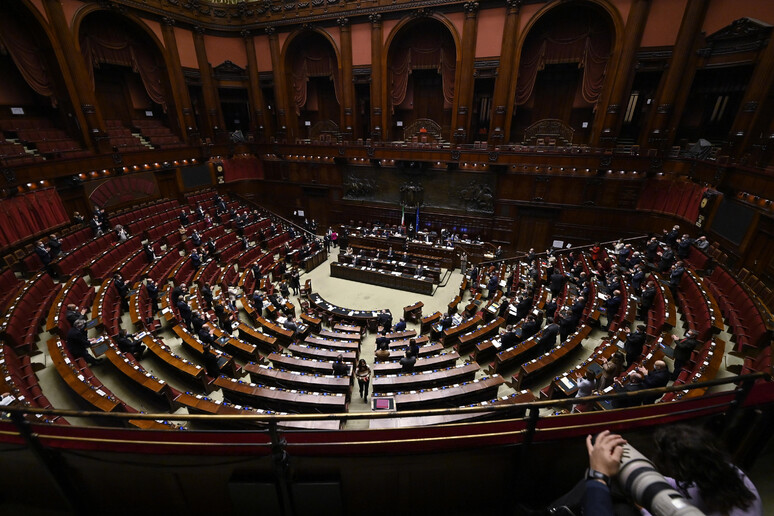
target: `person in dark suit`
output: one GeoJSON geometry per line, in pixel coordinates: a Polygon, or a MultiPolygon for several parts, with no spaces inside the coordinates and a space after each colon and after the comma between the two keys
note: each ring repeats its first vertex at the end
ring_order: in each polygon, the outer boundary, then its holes
{"type": "Polygon", "coordinates": [[[680,284],[683,276],[685,272],[685,269],[682,261],[677,261],[671,269],[669,281],[669,286],[674,298],[677,299],[677,295],[680,284]]]}
{"type": "Polygon", "coordinates": [[[402,332],[406,330],[406,323],[404,319],[400,318],[399,322],[395,324],[394,331],[397,332],[402,332]]]}
{"type": "Polygon", "coordinates": [[[549,317],[546,321],[546,325],[539,334],[537,348],[538,352],[541,354],[546,352],[556,345],[556,339],[561,327],[555,322],[553,318],[549,317]]]}
{"type": "Polygon", "coordinates": [[[518,343],[519,339],[517,335],[514,331],[512,325],[508,325],[505,331],[500,335],[502,349],[506,349],[510,348],[514,346],[518,343]]]}
{"type": "Polygon", "coordinates": [[[630,332],[628,328],[626,329],[627,333],[626,339],[624,343],[624,351],[626,355],[626,359],[627,367],[631,367],[635,363],[639,361],[642,354],[646,339],[645,326],[639,324],[634,332],[630,332]]]}
{"type": "Polygon", "coordinates": [[[152,314],[155,315],[159,311],[158,298],[159,295],[158,288],[153,279],[149,278],[148,279],[145,285],[147,293],[151,306],[152,314]]]}
{"type": "Polygon", "coordinates": [[[382,310],[378,317],[378,325],[384,328],[392,328],[392,316],[390,312],[386,310],[382,310]]]}
{"type": "Polygon", "coordinates": [[[621,293],[620,290],[615,290],[612,295],[606,300],[605,305],[607,320],[606,325],[601,328],[606,331],[608,331],[610,325],[617,315],[622,303],[621,293]]]}
{"type": "Polygon", "coordinates": [[[401,372],[407,373],[413,371],[417,358],[411,355],[407,352],[404,357],[401,358],[399,362],[401,366],[401,372]]]}
{"type": "Polygon", "coordinates": [[[584,296],[580,296],[576,298],[570,309],[570,312],[573,319],[576,327],[579,324],[585,310],[586,300],[584,296]]]}
{"type": "Polygon", "coordinates": [[[95,237],[101,236],[103,233],[102,224],[99,219],[98,215],[95,214],[91,220],[89,221],[89,225],[93,232],[95,237]]]}
{"type": "Polygon", "coordinates": [[[205,324],[198,330],[197,334],[201,343],[206,344],[210,346],[214,345],[215,341],[215,337],[213,332],[211,328],[210,328],[205,324]]]}
{"type": "Polygon", "coordinates": [[[38,240],[34,248],[34,251],[41,261],[45,268],[49,269],[48,268],[52,260],[52,257],[50,253],[50,249],[44,245],[43,241],[38,240]]]}
{"type": "Polygon", "coordinates": [[[290,295],[290,290],[287,281],[282,281],[279,287],[280,293],[281,294],[283,298],[287,299],[290,295]]]}
{"type": "Polygon", "coordinates": [[[181,212],[178,218],[182,226],[185,226],[189,224],[188,214],[184,211],[186,210],[181,210],[181,212]]]}
{"type": "Polygon", "coordinates": [[[181,297],[177,302],[176,306],[180,314],[182,320],[190,330],[192,326],[192,310],[184,298],[181,297]]]}
{"type": "Polygon", "coordinates": [[[198,220],[200,221],[204,220],[205,217],[205,213],[202,207],[198,202],[196,206],[195,212],[198,220]]]}
{"type": "Polygon", "coordinates": [[[699,345],[699,341],[697,340],[698,332],[695,330],[689,330],[685,335],[683,339],[676,341],[674,352],[674,369],[672,375],[673,380],[677,379],[684,366],[690,359],[693,351],[699,345]]]}
{"type": "Polygon", "coordinates": [[[673,248],[676,246],[677,240],[679,236],[679,225],[675,225],[672,229],[668,231],[664,230],[664,240],[667,245],[673,248]]]}
{"type": "MultiPolygon", "coordinates": [[[[614,380],[614,391],[617,393],[632,393],[637,392],[645,388],[643,381],[643,377],[641,373],[637,371],[634,371],[629,374],[629,382],[625,385],[623,385],[619,378],[614,380]]],[[[626,398],[616,399],[612,401],[613,408],[624,408],[637,406],[641,405],[643,401],[641,397],[630,397],[626,398]]]]}
{"type": "Polygon", "coordinates": [[[143,251],[149,263],[151,263],[158,259],[152,247],[149,243],[145,243],[147,244],[143,244],[143,251]]]}
{"type": "Polygon", "coordinates": [[[145,350],[145,347],[142,343],[135,341],[133,335],[129,334],[125,329],[120,329],[116,339],[116,343],[121,351],[124,353],[131,353],[136,360],[140,360],[145,350]]]}
{"type": "Polygon", "coordinates": [[[661,258],[659,263],[658,268],[659,273],[664,273],[670,269],[675,262],[675,256],[674,251],[670,248],[668,248],[661,253],[661,258]]]}
{"type": "MultiPolygon", "coordinates": [[[[656,360],[653,365],[653,370],[649,373],[645,367],[639,367],[638,372],[643,375],[643,384],[645,389],[657,388],[667,386],[671,376],[666,363],[662,360],[656,360]]],[[[652,404],[662,395],[655,395],[644,398],[643,404],[652,404]]]]}
{"type": "Polygon", "coordinates": [[[565,284],[566,278],[558,269],[550,276],[550,289],[551,293],[554,298],[558,296],[562,291],[565,284]]]}
{"type": "Polygon", "coordinates": [[[172,304],[176,306],[181,296],[188,294],[188,289],[186,283],[182,283],[174,287],[171,292],[171,298],[172,304]]]}
{"type": "Polygon", "coordinates": [[[557,313],[557,317],[555,319],[558,323],[560,327],[559,337],[560,343],[566,341],[567,337],[571,334],[575,332],[575,328],[574,319],[570,311],[564,308],[557,313]]]}
{"type": "Polygon", "coordinates": [[[213,295],[210,283],[206,282],[200,289],[200,292],[208,307],[212,306],[213,299],[213,295]]]}
{"type": "Polygon", "coordinates": [[[203,344],[202,349],[203,347],[202,359],[206,372],[209,377],[216,378],[220,377],[220,371],[218,361],[218,357],[212,350],[210,344],[203,344]]]}
{"type": "Polygon", "coordinates": [[[343,360],[343,357],[340,353],[332,364],[332,369],[333,375],[338,376],[344,376],[348,375],[349,369],[347,365],[343,360]]]}
{"type": "Polygon", "coordinates": [[[115,274],[113,279],[113,283],[120,297],[121,302],[121,306],[123,310],[129,310],[129,287],[120,274],[115,274]]]}
{"type": "Polygon", "coordinates": [[[88,309],[84,308],[79,309],[75,304],[68,304],[66,308],[66,312],[65,317],[71,327],[74,325],[75,321],[80,320],[86,321],[87,319],[86,314],[88,309]]]}
{"type": "Polygon", "coordinates": [[[445,330],[451,327],[453,323],[453,319],[448,313],[444,313],[440,321],[439,322],[442,330],[445,330]]]}
{"type": "Polygon", "coordinates": [[[631,279],[631,286],[635,292],[639,292],[642,288],[642,284],[646,276],[645,272],[641,264],[634,265],[634,272],[631,279]]]}
{"type": "Polygon", "coordinates": [[[656,258],[658,254],[659,247],[659,243],[656,237],[652,237],[646,245],[645,250],[645,257],[648,262],[654,263],[656,258]]]}
{"type": "Polygon", "coordinates": [[[88,337],[85,327],[85,321],[79,319],[75,321],[73,325],[67,333],[65,344],[71,356],[76,359],[80,358],[84,360],[90,365],[97,365],[102,361],[93,357],[88,350],[92,342],[88,337]]]}
{"type": "Polygon", "coordinates": [[[521,340],[523,341],[528,339],[532,337],[537,334],[540,330],[540,323],[538,322],[533,314],[527,315],[525,323],[522,326],[521,340]]]}
{"type": "Polygon", "coordinates": [[[49,250],[49,253],[52,259],[56,259],[60,255],[62,251],[62,241],[58,238],[56,234],[51,234],[47,243],[47,246],[49,250]]]}
{"type": "Polygon", "coordinates": [[[386,330],[383,330],[376,339],[375,344],[376,342],[376,348],[379,349],[388,349],[389,344],[389,340],[386,336],[386,330]]]}
{"type": "Polygon", "coordinates": [[[201,236],[195,228],[192,233],[190,238],[192,242],[195,247],[200,247],[202,244],[201,236]]]}
{"type": "Polygon", "coordinates": [[[206,243],[206,249],[210,257],[211,257],[216,260],[219,260],[219,253],[213,238],[211,237],[206,243]]]}
{"type": "Polygon", "coordinates": [[[193,267],[195,271],[196,270],[201,266],[201,257],[198,252],[199,251],[195,248],[191,251],[190,256],[191,262],[193,267]]]}
{"type": "Polygon", "coordinates": [[[521,296],[517,305],[516,316],[517,322],[523,319],[528,313],[532,305],[532,298],[528,296],[521,296]]]}
{"type": "Polygon", "coordinates": [[[195,334],[199,335],[200,331],[204,328],[207,322],[206,315],[204,316],[198,312],[193,312],[191,322],[192,320],[192,327],[195,334]]]}
{"type": "Polygon", "coordinates": [[[550,300],[545,304],[543,309],[546,315],[546,317],[553,318],[555,315],[557,309],[557,305],[556,300],[553,298],[550,300]]]}
{"type": "Polygon", "coordinates": [[[654,281],[649,281],[643,289],[640,300],[640,319],[644,321],[648,321],[648,314],[654,303],[657,291],[656,290],[656,285],[654,281]]]}
{"type": "Polygon", "coordinates": [[[290,281],[290,286],[292,290],[294,295],[299,295],[300,291],[300,274],[298,268],[295,266],[291,272],[290,281]]]}
{"type": "Polygon", "coordinates": [[[418,358],[420,349],[418,344],[417,343],[416,339],[412,338],[409,342],[408,352],[407,350],[408,355],[418,358]]]}

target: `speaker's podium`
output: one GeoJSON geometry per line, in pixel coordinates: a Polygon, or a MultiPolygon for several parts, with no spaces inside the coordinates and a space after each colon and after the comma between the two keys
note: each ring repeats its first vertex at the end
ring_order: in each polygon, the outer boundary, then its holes
{"type": "Polygon", "coordinates": [[[371,397],[371,407],[373,411],[395,411],[395,401],[394,397],[371,397]]]}

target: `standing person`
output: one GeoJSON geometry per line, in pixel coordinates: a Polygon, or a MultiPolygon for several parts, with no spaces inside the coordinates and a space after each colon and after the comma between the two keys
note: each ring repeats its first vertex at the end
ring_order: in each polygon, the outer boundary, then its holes
{"type": "Polygon", "coordinates": [[[330,240],[331,238],[331,243],[334,248],[338,247],[338,234],[335,230],[331,232],[330,240]]]}
{"type": "Polygon", "coordinates": [[[672,376],[672,381],[677,379],[685,364],[690,360],[693,350],[698,346],[699,342],[697,339],[698,333],[696,330],[689,330],[682,339],[678,340],[675,344],[674,357],[674,368],[672,376]]]}
{"type": "Polygon", "coordinates": [[[367,402],[368,393],[371,371],[364,359],[360,359],[357,366],[355,374],[358,381],[359,387],[360,396],[367,402]]]}
{"type": "Polygon", "coordinates": [[[291,273],[290,280],[290,285],[293,291],[293,295],[299,295],[300,289],[300,276],[298,268],[294,267],[291,273]]]}
{"type": "Polygon", "coordinates": [[[627,335],[624,345],[624,351],[626,354],[626,365],[630,366],[634,363],[639,361],[643,351],[646,340],[645,325],[638,325],[635,332],[630,332],[629,328],[626,328],[627,335]]]}
{"type": "Polygon", "coordinates": [[[614,379],[622,373],[624,369],[624,354],[620,351],[616,351],[609,361],[608,359],[602,358],[602,373],[599,379],[597,390],[601,392],[608,387],[613,384],[614,379]]]}
{"type": "Polygon", "coordinates": [[[159,310],[158,299],[159,293],[158,288],[152,278],[148,278],[146,285],[145,285],[147,293],[151,306],[152,314],[155,315],[159,310]]]}
{"type": "Polygon", "coordinates": [[[76,359],[81,358],[86,361],[89,365],[98,365],[102,360],[93,357],[88,350],[94,340],[88,338],[85,326],[85,321],[81,319],[75,321],[66,336],[66,346],[71,356],[76,359]]]}
{"type": "MultiPolygon", "coordinates": [[[[591,395],[596,385],[596,376],[591,370],[587,370],[584,375],[579,381],[576,397],[579,398],[587,397],[591,395]]],[[[582,409],[586,409],[590,403],[574,404],[571,411],[572,413],[578,412],[582,409]]]]}

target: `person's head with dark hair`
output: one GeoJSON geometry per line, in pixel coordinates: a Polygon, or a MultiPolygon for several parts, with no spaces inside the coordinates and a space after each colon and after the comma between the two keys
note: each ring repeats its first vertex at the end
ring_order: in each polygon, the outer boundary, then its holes
{"type": "Polygon", "coordinates": [[[654,435],[656,450],[654,461],[660,472],[675,479],[678,488],[686,494],[691,487],[697,487],[703,511],[724,514],[730,513],[734,508],[747,509],[755,502],[756,496],[745,484],[742,474],[731,462],[729,456],[719,445],[715,436],[703,428],[684,425],[675,425],[658,428],[654,435]]]}

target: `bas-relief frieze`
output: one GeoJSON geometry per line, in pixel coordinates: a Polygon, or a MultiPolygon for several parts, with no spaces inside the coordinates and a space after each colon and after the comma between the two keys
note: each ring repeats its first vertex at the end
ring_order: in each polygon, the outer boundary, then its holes
{"type": "Polygon", "coordinates": [[[416,206],[458,210],[482,213],[493,213],[496,194],[496,182],[494,173],[478,173],[428,168],[392,168],[351,166],[345,171],[343,184],[344,200],[373,202],[412,207],[416,206]]]}

